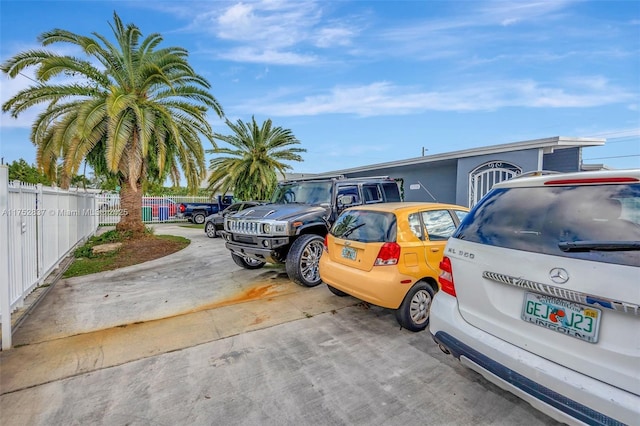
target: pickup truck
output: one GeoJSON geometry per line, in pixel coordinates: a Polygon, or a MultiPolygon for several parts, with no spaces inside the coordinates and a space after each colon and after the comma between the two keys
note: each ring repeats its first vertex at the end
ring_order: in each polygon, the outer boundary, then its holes
{"type": "Polygon", "coordinates": [[[233,196],[229,195],[223,196],[219,195],[210,202],[191,202],[181,203],[178,207],[177,218],[185,218],[190,222],[198,224],[203,224],[207,216],[220,212],[233,203],[233,196]]]}

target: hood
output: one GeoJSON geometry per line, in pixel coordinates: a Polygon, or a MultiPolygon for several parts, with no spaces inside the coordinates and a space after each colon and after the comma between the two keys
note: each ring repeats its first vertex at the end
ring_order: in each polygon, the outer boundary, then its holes
{"type": "Polygon", "coordinates": [[[289,220],[309,215],[320,216],[328,214],[328,210],[323,207],[315,205],[299,204],[267,204],[269,205],[258,206],[246,209],[229,217],[239,219],[258,219],[281,220],[289,220]]]}
{"type": "Polygon", "coordinates": [[[221,212],[219,212],[210,215],[206,217],[205,221],[207,222],[210,221],[217,223],[223,223],[224,219],[224,218],[221,212]]]}

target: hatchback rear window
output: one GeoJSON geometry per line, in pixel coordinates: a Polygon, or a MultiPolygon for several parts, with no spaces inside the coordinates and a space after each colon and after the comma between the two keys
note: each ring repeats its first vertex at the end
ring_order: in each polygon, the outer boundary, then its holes
{"type": "Polygon", "coordinates": [[[463,220],[454,237],[468,241],[533,252],[610,263],[640,266],[640,184],[627,185],[597,185],[496,189],[489,193],[463,220]]]}
{"type": "Polygon", "coordinates": [[[395,215],[391,213],[360,210],[349,210],[342,213],[335,222],[331,230],[331,234],[339,238],[362,242],[394,242],[396,239],[396,219],[395,215]]]}

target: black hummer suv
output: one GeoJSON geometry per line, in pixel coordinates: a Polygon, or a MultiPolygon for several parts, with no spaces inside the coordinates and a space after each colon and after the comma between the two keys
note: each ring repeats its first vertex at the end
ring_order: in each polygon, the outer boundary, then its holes
{"type": "Polygon", "coordinates": [[[321,281],[318,271],[318,263],[323,250],[324,237],[340,212],[348,207],[365,204],[402,201],[398,185],[395,180],[385,177],[346,178],[342,177],[309,179],[286,181],[279,183],[272,197],[270,204],[250,208],[225,218],[224,231],[219,232],[223,237],[235,263],[246,269],[257,269],[263,267],[265,263],[285,263],[288,276],[293,281],[303,286],[312,287],[318,285],[321,281]]]}

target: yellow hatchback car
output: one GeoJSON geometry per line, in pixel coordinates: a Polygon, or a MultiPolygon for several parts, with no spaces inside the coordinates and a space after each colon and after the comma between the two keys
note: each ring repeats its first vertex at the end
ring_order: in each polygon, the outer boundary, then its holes
{"type": "Polygon", "coordinates": [[[341,296],[349,295],[375,305],[395,310],[396,318],[401,326],[412,331],[423,331],[429,323],[429,309],[433,296],[438,289],[439,264],[442,259],[446,243],[468,211],[466,207],[440,203],[401,202],[366,205],[349,208],[342,212],[325,238],[325,247],[319,265],[320,277],[334,294],[341,296]]]}

